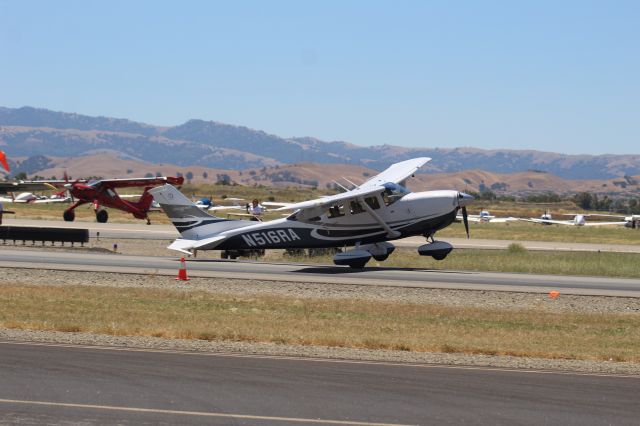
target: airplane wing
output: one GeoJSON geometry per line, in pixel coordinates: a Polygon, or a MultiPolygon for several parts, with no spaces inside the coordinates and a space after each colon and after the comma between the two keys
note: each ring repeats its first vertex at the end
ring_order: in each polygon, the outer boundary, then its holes
{"type": "Polygon", "coordinates": [[[209,208],[208,211],[214,211],[233,210],[245,210],[245,207],[243,206],[225,206],[217,205],[209,208]]]}
{"type": "Polygon", "coordinates": [[[151,178],[133,178],[129,179],[125,178],[121,179],[106,179],[100,180],[92,185],[98,187],[113,188],[136,187],[150,186],[163,185],[167,183],[174,185],[182,185],[184,181],[184,177],[153,177],[151,178]]]}
{"type": "Polygon", "coordinates": [[[491,223],[505,223],[521,220],[518,218],[512,217],[509,217],[505,218],[493,218],[488,221],[491,223]]]}
{"type": "Polygon", "coordinates": [[[342,193],[330,196],[297,203],[292,203],[280,208],[275,209],[275,211],[294,210],[302,209],[319,208],[336,204],[340,202],[370,195],[385,189],[383,185],[377,186],[370,185],[369,187],[365,188],[360,187],[360,188],[342,193]]]}
{"type": "Polygon", "coordinates": [[[432,159],[424,156],[394,164],[379,174],[373,177],[355,189],[338,194],[298,203],[293,203],[277,209],[275,211],[304,209],[311,208],[318,208],[336,204],[342,201],[365,197],[374,193],[385,190],[385,184],[390,183],[400,183],[412,175],[419,168],[432,159]]]}
{"type": "Polygon", "coordinates": [[[518,219],[524,221],[542,224],[556,224],[563,225],[576,226],[576,223],[572,221],[564,221],[550,220],[534,218],[527,219],[523,218],[518,219]]]}
{"type": "Polygon", "coordinates": [[[627,222],[625,221],[623,222],[588,222],[584,223],[584,226],[595,226],[614,225],[621,225],[623,226],[627,224],[627,222]]]}
{"type": "Polygon", "coordinates": [[[403,181],[415,173],[418,169],[431,160],[429,157],[421,157],[412,159],[393,164],[384,171],[368,180],[357,188],[362,189],[372,187],[378,187],[388,182],[399,183],[403,181]]]}
{"type": "Polygon", "coordinates": [[[262,205],[268,207],[287,207],[293,204],[294,203],[280,202],[273,202],[267,201],[265,202],[261,202],[262,205]]]}
{"type": "Polygon", "coordinates": [[[5,194],[9,192],[29,192],[47,190],[56,189],[53,186],[45,182],[0,182],[0,194],[5,194]]]}

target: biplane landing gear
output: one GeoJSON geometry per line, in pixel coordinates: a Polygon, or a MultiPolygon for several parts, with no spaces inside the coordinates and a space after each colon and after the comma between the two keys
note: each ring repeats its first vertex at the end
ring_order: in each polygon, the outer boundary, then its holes
{"type": "Polygon", "coordinates": [[[63,213],[63,217],[64,221],[70,222],[74,221],[75,217],[75,212],[72,210],[65,210],[63,213]]]}
{"type": "Polygon", "coordinates": [[[108,213],[105,209],[101,209],[96,212],[96,220],[100,223],[106,223],[108,220],[108,213]]]}
{"type": "Polygon", "coordinates": [[[150,218],[147,217],[146,219],[147,221],[147,225],[150,225],[151,223],[150,218]]]}

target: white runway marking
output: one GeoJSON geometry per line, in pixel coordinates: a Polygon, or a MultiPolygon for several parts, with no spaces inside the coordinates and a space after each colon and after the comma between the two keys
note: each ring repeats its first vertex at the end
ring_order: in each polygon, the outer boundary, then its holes
{"type": "Polygon", "coordinates": [[[364,422],[321,419],[298,418],[288,417],[266,416],[224,413],[172,410],[117,406],[86,404],[62,403],[43,401],[35,401],[4,399],[0,399],[0,404],[13,404],[42,406],[85,409],[104,410],[127,412],[142,413],[164,414],[171,415],[188,416],[211,417],[247,420],[258,420],[278,422],[303,423],[310,424],[330,424],[360,426],[406,426],[398,424],[364,422]]]}

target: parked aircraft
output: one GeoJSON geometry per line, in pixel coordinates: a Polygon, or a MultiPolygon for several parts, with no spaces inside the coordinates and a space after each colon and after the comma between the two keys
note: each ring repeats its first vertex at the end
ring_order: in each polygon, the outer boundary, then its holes
{"type": "Polygon", "coordinates": [[[563,214],[563,216],[569,216],[573,218],[569,220],[553,220],[547,211],[541,218],[537,218],[521,219],[520,220],[543,224],[553,224],[573,226],[593,226],[616,225],[625,225],[627,222],[605,222],[599,221],[591,222],[587,222],[585,218],[592,216],[601,216],[603,215],[591,214],[563,214]]]}
{"type": "Polygon", "coordinates": [[[355,188],[339,194],[285,206],[275,210],[294,211],[288,217],[265,222],[241,220],[229,220],[212,216],[201,210],[170,184],[149,190],[183,237],[176,240],[167,248],[189,254],[196,250],[222,250],[223,254],[242,250],[333,247],[356,246],[351,250],[336,254],[333,259],[335,264],[362,269],[372,257],[379,261],[386,260],[396,247],[388,241],[415,235],[424,235],[428,243],[419,247],[418,252],[438,260],[444,259],[453,248],[448,242],[434,240],[434,234],[454,222],[457,212],[461,211],[468,236],[468,224],[466,206],[474,199],[470,195],[450,190],[411,193],[404,186],[405,181],[431,159],[424,157],[396,163],[381,173],[355,188]]]}
{"type": "Polygon", "coordinates": [[[184,182],[183,177],[155,177],[153,178],[109,179],[87,182],[67,182],[62,186],[66,189],[62,192],[68,191],[72,198],[78,200],[63,212],[63,220],[72,222],[75,218],[74,209],[81,205],[91,203],[93,204],[97,221],[103,223],[108,222],[108,214],[105,207],[114,208],[128,212],[138,219],[146,219],[149,225],[150,220],[147,214],[154,198],[148,192],[153,186],[168,183],[180,185],[184,182]],[[126,187],[146,187],[137,202],[123,200],[116,192],[115,189],[126,187]]]}
{"type": "MultiPolygon", "coordinates": [[[[6,181],[2,181],[0,184],[0,194],[6,194],[19,192],[45,190],[56,189],[49,184],[41,182],[28,182],[20,181],[16,182],[6,181]]],[[[6,154],[2,151],[0,151],[0,165],[4,168],[6,172],[10,172],[10,167],[8,163],[6,158],[6,154]]]]}
{"type": "Polygon", "coordinates": [[[70,197],[60,197],[56,195],[49,197],[41,195],[41,196],[36,195],[30,192],[22,192],[17,195],[13,195],[9,197],[0,197],[0,202],[7,203],[18,203],[41,204],[45,204],[67,202],[71,201],[70,197]]]}
{"type": "Polygon", "coordinates": [[[634,229],[640,229],[640,214],[634,214],[627,216],[619,215],[597,214],[593,214],[593,216],[618,218],[619,219],[624,220],[624,222],[619,222],[616,224],[624,224],[626,227],[634,229]]]}
{"type": "MultiPolygon", "coordinates": [[[[518,220],[518,218],[510,217],[502,218],[504,217],[497,217],[490,214],[487,210],[483,210],[477,215],[468,215],[468,221],[478,223],[505,223],[518,220]]],[[[459,214],[456,216],[456,220],[461,221],[463,220],[462,216],[463,215],[459,214]]]]}

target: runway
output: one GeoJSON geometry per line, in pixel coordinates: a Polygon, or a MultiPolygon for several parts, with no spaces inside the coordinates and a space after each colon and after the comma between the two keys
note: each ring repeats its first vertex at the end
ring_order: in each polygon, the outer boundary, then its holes
{"type": "MultiPolygon", "coordinates": [[[[33,226],[89,229],[91,238],[98,237],[120,239],[138,239],[171,240],[180,237],[173,225],[147,225],[143,222],[137,223],[112,223],[82,222],[68,222],[56,220],[41,220],[5,219],[2,224],[17,226],[33,226]]],[[[529,241],[516,241],[529,250],[559,251],[612,252],[640,253],[640,245],[551,242],[529,241]]],[[[515,241],[510,240],[446,238],[455,248],[492,249],[504,249],[515,241]]],[[[416,248],[425,243],[425,239],[421,237],[410,237],[392,242],[399,247],[416,248]]]]}
{"type": "MultiPolygon", "coordinates": [[[[553,289],[565,294],[640,297],[640,280],[635,279],[541,275],[506,273],[443,271],[423,269],[368,267],[363,270],[353,270],[347,267],[328,265],[289,263],[270,263],[205,259],[189,259],[187,263],[190,276],[201,277],[300,282],[328,283],[416,288],[433,288],[530,292],[546,293],[553,289]]],[[[105,272],[148,274],[175,276],[179,265],[177,257],[134,256],[104,253],[92,253],[33,249],[23,250],[6,247],[0,251],[0,267],[10,267],[105,272]]]]}
{"type": "Polygon", "coordinates": [[[0,384],[0,423],[58,423],[215,424],[241,424],[262,425],[285,424],[365,425],[382,424],[561,424],[565,425],[636,424],[640,414],[637,395],[640,390],[640,379],[633,377],[462,367],[453,367],[224,354],[0,342],[0,368],[4,377],[0,384]]]}

